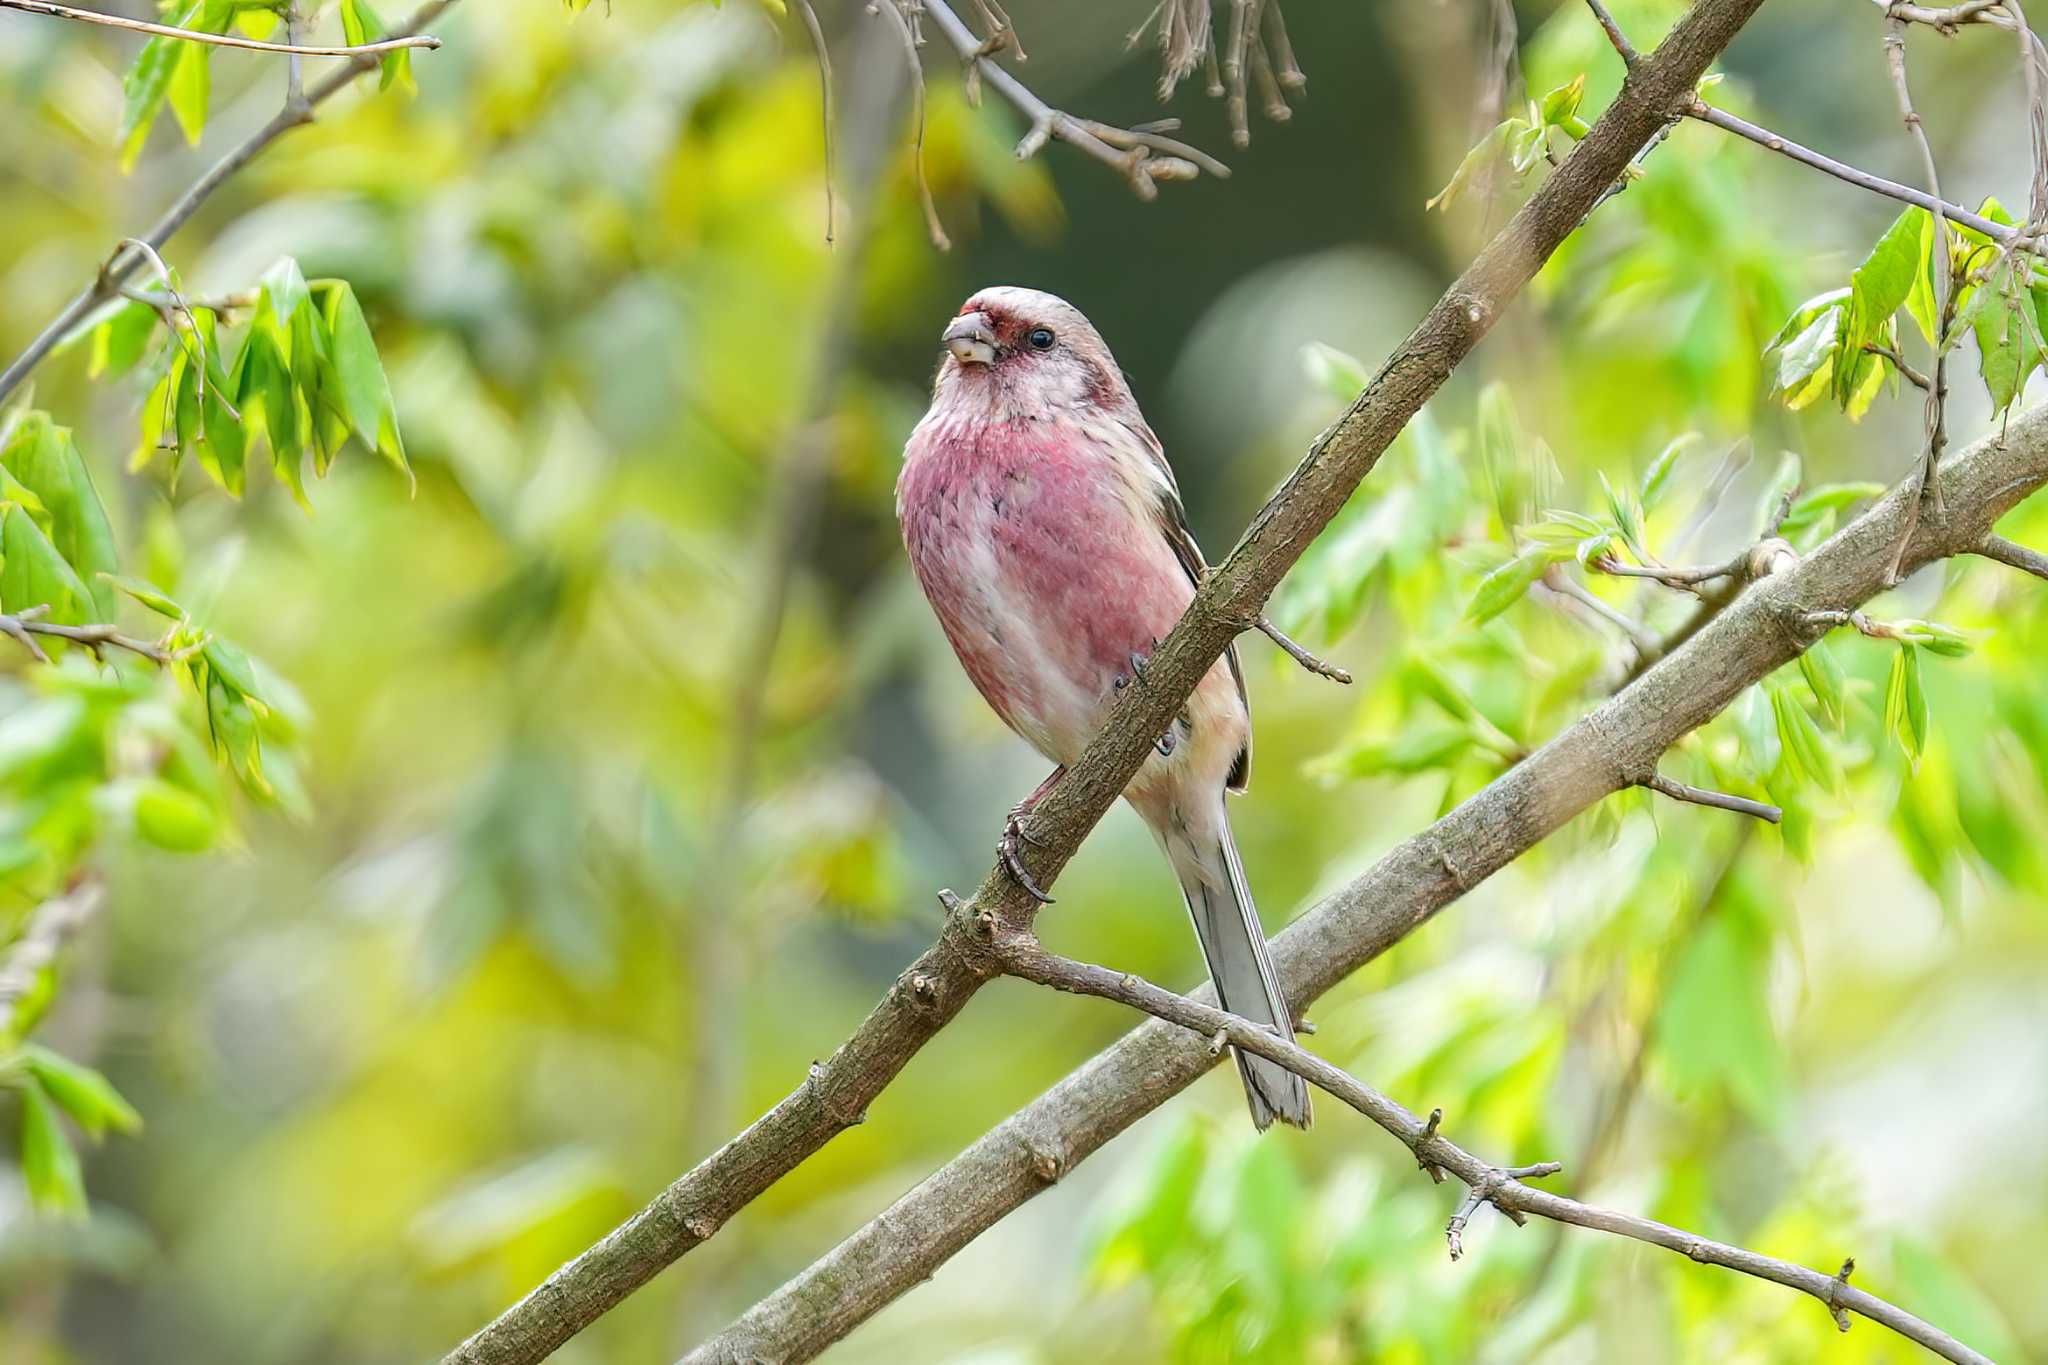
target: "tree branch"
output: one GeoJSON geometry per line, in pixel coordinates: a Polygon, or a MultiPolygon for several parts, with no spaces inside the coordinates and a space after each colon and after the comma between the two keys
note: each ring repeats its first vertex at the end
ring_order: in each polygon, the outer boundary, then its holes
{"type": "Polygon", "coordinates": [[[1696,100],[1683,110],[1685,116],[1731,132],[1840,180],[1897,201],[1918,206],[1952,222],[1963,224],[2002,244],[2032,250],[2038,246],[2037,239],[1960,206],[1943,201],[1928,192],[1894,182],[1842,163],[1728,112],[1696,100]]]}
{"type": "MultiPolygon", "coordinates": [[[[1222,1041],[1281,1065],[1357,1111],[1407,1146],[1424,1172],[1448,1172],[1466,1184],[1471,1194],[1445,1229],[1453,1260],[1462,1254],[1461,1238],[1469,1215],[1489,1203],[1519,1225],[1530,1215],[1645,1242],[1709,1264],[1783,1285],[1813,1296],[1847,1330],[1844,1312],[1855,1312],[1960,1365],[1991,1365],[1987,1359],[1936,1327],[1886,1301],[1850,1288],[1846,1282],[1852,1261],[1832,1275],[1634,1215],[1590,1205],[1533,1188],[1522,1182],[1559,1174],[1564,1168],[1554,1161],[1504,1169],[1486,1162],[1440,1135],[1441,1109],[1425,1120],[1356,1077],[1294,1043],[1244,1019],[1127,974],[1049,953],[1029,934],[1009,936],[990,945],[1007,974],[1064,992],[1114,1001],[1190,1031],[1216,1050],[1222,1041]]],[[[734,1358],[726,1346],[714,1340],[685,1357],[684,1365],[711,1365],[734,1358]]]]}
{"type": "Polygon", "coordinates": [[[1782,823],[1782,809],[1771,804],[1691,786],[1652,772],[1636,784],[1675,800],[1752,816],[1772,824],[1782,823]]]}
{"type": "Polygon", "coordinates": [[[11,613],[0,613],[0,633],[19,642],[37,662],[48,663],[49,659],[36,640],[37,636],[63,639],[87,648],[98,658],[104,648],[121,649],[160,665],[171,663],[178,657],[157,644],[121,635],[116,626],[108,624],[67,625],[42,620],[50,608],[46,603],[11,613]]]}
{"type": "MultiPolygon", "coordinates": [[[[1660,663],[1426,830],[1393,849],[1360,877],[1290,924],[1272,943],[1282,991],[1299,1011],[1591,805],[1629,784],[1628,774],[1651,770],[1664,749],[1723,710],[1742,691],[1800,653],[1827,627],[1808,614],[1847,613],[1887,588],[1886,571],[1918,495],[1909,479],[1803,560],[1753,585],[1660,663]]],[[[954,1253],[1206,1072],[1218,1059],[1205,1042],[1170,1024],[1151,1023],[1137,1029],[1008,1119],[744,1315],[717,1340],[744,1358],[749,1351],[785,1362],[805,1360],[932,1275],[954,1253]]],[[[1908,568],[1977,549],[2001,514],[2048,482],[2048,406],[2030,411],[1946,460],[1940,470],[1949,515],[1940,525],[1920,524],[1909,545],[1908,568]]],[[[1656,1243],[1687,1252],[1693,1244],[1674,1231],[1656,1243]]],[[[1207,985],[1194,998],[1214,1001],[1207,985]]]]}
{"type": "MultiPolygon", "coordinates": [[[[1763,0],[1700,0],[1628,77],[1622,91],[1581,141],[1421,320],[1343,417],[1324,433],[1225,560],[1206,578],[1182,619],[1154,654],[1143,686],[1125,688],[1102,732],[1025,821],[1031,872],[1047,885],[1117,798],[1198,682],[1237,634],[1254,626],[1277,582],[1335,515],[1415,412],[1432,396],[1644,144],[1690,99],[1696,82],[1763,0]]],[[[719,1225],[861,1116],[868,1105],[996,970],[973,939],[968,917],[1028,929],[1038,906],[998,858],[963,916],[950,917],[937,942],[908,967],[857,1030],[793,1092],[601,1241],[565,1266],[445,1358],[449,1365],[504,1365],[539,1361],[666,1266],[715,1233],[719,1225]]],[[[959,22],[940,0],[925,0],[926,12],[948,32],[959,22]]],[[[1636,757],[1631,772],[1650,768],[1661,747],[1636,757]]],[[[997,68],[983,72],[1000,89],[1009,78],[997,68]]],[[[1617,782],[1619,769],[1601,768],[1603,782],[1617,782]]]]}
{"type": "Polygon", "coordinates": [[[1996,535],[1988,535],[1973,553],[1996,561],[2043,579],[2048,579],[2048,556],[1996,535]]]}
{"type": "MultiPolygon", "coordinates": [[[[303,105],[287,101],[286,107],[221,159],[180,197],[155,224],[133,239],[159,251],[213,193],[272,142],[298,126],[311,121],[314,109],[359,77],[377,68],[380,59],[374,56],[352,57],[305,93],[303,105]]],[[[67,305],[60,313],[0,375],[0,401],[13,392],[36,366],[100,305],[118,296],[118,291],[145,263],[147,254],[124,244],[101,266],[93,282],[67,305]]],[[[430,0],[399,26],[396,37],[413,35],[450,7],[456,0],[430,0]]]]}
{"type": "Polygon", "coordinates": [[[1141,200],[1156,198],[1158,181],[1192,179],[1202,168],[1228,175],[1222,164],[1179,143],[1171,153],[1152,155],[1164,141],[1141,130],[1117,129],[1088,120],[1077,119],[1051,107],[990,56],[985,47],[945,0],[921,0],[924,10],[957,53],[970,78],[971,97],[983,80],[1030,121],[1030,130],[1016,148],[1020,160],[1033,156],[1050,138],[1066,142],[1121,174],[1141,200]],[[1125,144],[1122,151],[1105,139],[1114,137],[1125,144]]]}
{"type": "Polygon", "coordinates": [[[308,46],[255,40],[231,34],[209,32],[138,20],[55,3],[50,0],[0,0],[1,8],[221,47],[302,56],[345,58],[372,57],[403,49],[434,49],[441,46],[440,39],[427,35],[413,34],[349,46],[308,46]]]}

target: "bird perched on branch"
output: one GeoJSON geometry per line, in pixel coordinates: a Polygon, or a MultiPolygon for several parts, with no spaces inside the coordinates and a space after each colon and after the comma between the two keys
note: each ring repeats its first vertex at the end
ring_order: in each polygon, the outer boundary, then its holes
{"type": "MultiPolygon", "coordinates": [[[[1147,660],[1187,607],[1206,566],[1186,523],[1173,474],[1107,345],[1079,309],[1048,293],[996,286],[973,295],[946,327],[931,407],[908,441],[897,489],[898,517],[915,574],[970,679],[1004,722],[1059,767],[1011,815],[1000,847],[1005,863],[1028,891],[1046,901],[1020,858],[1021,819],[1080,756],[1123,688],[1143,685],[1147,660]]],[[[1209,670],[1124,792],[1159,841],[1180,883],[1222,1007],[1287,1037],[1293,1028],[1228,823],[1224,794],[1245,790],[1252,753],[1248,700],[1234,647],[1209,670]]],[[[1267,1060],[1237,1054],[1255,1125],[1310,1123],[1310,1101],[1302,1078],[1267,1060]]]]}

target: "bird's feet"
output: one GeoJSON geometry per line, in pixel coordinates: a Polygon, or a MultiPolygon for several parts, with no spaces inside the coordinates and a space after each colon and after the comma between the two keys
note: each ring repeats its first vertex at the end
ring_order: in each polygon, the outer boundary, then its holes
{"type": "Polygon", "coordinates": [[[1055,899],[1040,886],[1023,861],[1023,845],[1043,846],[1045,841],[1028,832],[1022,823],[1040,801],[1065,774],[1065,767],[1057,768],[1029,795],[1012,807],[1008,813],[1003,834],[998,842],[997,851],[1004,866],[1023,889],[1041,904],[1051,904],[1055,899]]]}

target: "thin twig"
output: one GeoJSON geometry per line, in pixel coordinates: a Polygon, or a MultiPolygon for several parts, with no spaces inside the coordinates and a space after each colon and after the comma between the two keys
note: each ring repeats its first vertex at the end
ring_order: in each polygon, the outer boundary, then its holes
{"type": "MultiPolygon", "coordinates": [[[[1933,207],[1937,315],[1945,320],[1951,315],[1958,286],[1953,277],[1948,226],[1942,205],[1938,169],[1922,117],[1917,113],[1910,92],[1905,61],[1905,20],[1888,18],[1884,46],[1901,120],[1918,148],[1933,207]]],[[[1918,484],[1937,518],[1943,514],[1939,481],[1934,476],[1946,443],[1946,370],[1948,350],[1947,321],[1935,339],[1932,381],[1924,402],[1924,448],[1918,484]]],[[[1917,522],[1917,508],[1900,541],[1892,573],[1894,583],[1917,522]]]]}
{"type": "Polygon", "coordinates": [[[1986,537],[1971,553],[1991,559],[2040,578],[2048,579],[2048,555],[1996,535],[1986,537]]]}
{"type": "Polygon", "coordinates": [[[794,0],[811,42],[820,75],[823,150],[827,213],[825,240],[828,245],[833,244],[836,224],[836,206],[834,148],[834,108],[833,75],[828,45],[810,0],[794,0]]]}
{"type": "Polygon", "coordinates": [[[1941,201],[1929,193],[1870,174],[1829,157],[1728,112],[1695,100],[1683,110],[1685,116],[1723,129],[1850,184],[1905,203],[1912,204],[1969,227],[2002,244],[2033,250],[2039,245],[2033,237],[1960,206],[1941,201]]]}
{"type": "Polygon", "coordinates": [[[1675,800],[1752,816],[1772,824],[1781,824],[1783,812],[1778,806],[1746,798],[1694,787],[1653,772],[1638,781],[1638,785],[1675,800]]]}
{"type": "Polygon", "coordinates": [[[1638,59],[1637,51],[1616,22],[1602,0],[1587,0],[1587,4],[1612,45],[1627,66],[1633,66],[1638,59]]]}
{"type": "MultiPolygon", "coordinates": [[[[1121,151],[1091,130],[1087,123],[1049,106],[1013,75],[980,51],[982,43],[944,0],[921,0],[926,14],[959,55],[964,67],[973,71],[1026,118],[1031,127],[1016,149],[1020,160],[1036,154],[1050,138],[1065,142],[1118,172],[1143,201],[1157,197],[1157,181],[1186,179],[1214,158],[1193,159],[1179,153],[1164,157],[1149,157],[1150,147],[1140,144],[1121,151]]],[[[1137,130],[1125,130],[1126,137],[1136,139],[1137,130]]]]}
{"type": "Polygon", "coordinates": [[[1628,564],[1610,555],[1600,556],[1588,561],[1587,569],[1611,576],[1652,580],[1673,588],[1696,592],[1702,584],[1723,578],[1742,576],[1750,554],[1746,550],[1727,561],[1704,566],[1678,567],[1658,565],[1641,566],[1628,564]]]}
{"type": "Polygon", "coordinates": [[[1323,660],[1285,634],[1265,616],[1261,614],[1255,626],[1305,670],[1347,685],[1353,682],[1353,676],[1349,671],[1323,660]]]}
{"type": "Polygon", "coordinates": [[[2011,16],[2000,12],[2003,0],[1971,0],[1946,8],[1934,8],[1899,0],[1877,0],[1889,19],[1926,25],[1952,38],[1962,26],[1980,24],[2010,30],[2021,27],[2011,16]]]}
{"type": "MultiPolygon", "coordinates": [[[[207,171],[154,224],[136,237],[153,249],[161,250],[215,191],[279,137],[312,119],[312,110],[364,74],[376,69],[380,59],[373,55],[352,58],[307,91],[303,108],[285,107],[207,171]]],[[[92,283],[71,301],[59,314],[0,375],[0,400],[5,400],[26,378],[29,372],[97,308],[112,298],[146,261],[143,254],[123,246],[101,267],[92,283]]],[[[411,35],[452,6],[456,0],[430,0],[398,27],[398,36],[411,35]]]]}
{"type": "Polygon", "coordinates": [[[436,49],[442,41],[430,35],[412,34],[348,46],[297,45],[289,41],[281,44],[139,20],[53,3],[49,0],[0,0],[0,8],[71,20],[167,38],[236,49],[317,57],[348,58],[374,57],[403,49],[436,49]]]}
{"type": "Polygon", "coordinates": [[[1900,376],[1923,392],[1932,392],[1934,385],[1930,377],[1910,364],[1896,348],[1875,342],[1864,343],[1863,350],[1867,353],[1880,356],[1891,363],[1900,376]]]}
{"type": "Polygon", "coordinates": [[[1232,1046],[1281,1065],[1357,1111],[1407,1146],[1420,1165],[1449,1172],[1467,1185],[1470,1194],[1445,1229],[1453,1258],[1460,1256],[1466,1222],[1481,1204],[1491,1204],[1518,1224],[1531,1215],[1636,1240],[1675,1252],[1690,1260],[1777,1283],[1815,1298],[1833,1314],[1855,1312],[1960,1365],[1991,1365],[1989,1360],[1929,1322],[1846,1283],[1852,1263],[1833,1275],[1631,1214],[1587,1204],[1532,1187],[1524,1181],[1558,1175],[1564,1168],[1557,1161],[1505,1168],[1484,1161],[1442,1135],[1438,1113],[1425,1120],[1372,1087],[1279,1034],[1214,1007],[1164,989],[1135,976],[1048,953],[1031,936],[1021,934],[999,939],[990,946],[1005,973],[1059,990],[1114,1001],[1210,1039],[1222,1034],[1232,1046]]]}
{"type": "Polygon", "coordinates": [[[915,180],[930,239],[939,251],[950,251],[951,242],[940,219],[926,173],[924,154],[926,111],[925,89],[922,66],[917,49],[917,39],[910,22],[899,7],[899,0],[875,0],[869,7],[871,12],[887,13],[899,32],[908,65],[913,105],[913,164],[915,180]]]}
{"type": "Polygon", "coordinates": [[[67,625],[43,620],[50,609],[47,604],[39,604],[14,613],[0,613],[0,634],[15,639],[39,662],[49,663],[47,655],[36,641],[35,636],[63,639],[82,646],[98,657],[105,648],[124,650],[161,665],[173,662],[179,657],[158,644],[125,636],[112,624],[67,625]]]}

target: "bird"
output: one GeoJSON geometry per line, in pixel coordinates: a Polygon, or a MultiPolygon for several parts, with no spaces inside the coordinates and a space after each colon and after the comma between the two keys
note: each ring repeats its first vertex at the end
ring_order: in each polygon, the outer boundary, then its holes
{"type": "MultiPolygon", "coordinates": [[[[1149,656],[1183,614],[1206,570],[1166,457],[1107,344],[1079,308],[1052,294],[1015,286],[992,286],[974,293],[945,326],[930,406],[907,440],[896,492],[898,519],[912,570],[968,677],[1001,720],[1057,767],[1009,816],[998,851],[1011,874],[1037,899],[1049,900],[1021,860],[1022,819],[1079,758],[1125,688],[1142,684],[1149,656]]],[[[1288,1039],[1295,1023],[1277,978],[1229,823],[1225,795],[1247,789],[1253,738],[1243,673],[1233,647],[1209,669],[1125,789],[1124,796],[1153,833],[1176,876],[1222,1008],[1288,1039]]],[[[1306,1082],[1274,1061],[1238,1051],[1236,1057],[1255,1127],[1311,1124],[1306,1082]]]]}

